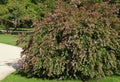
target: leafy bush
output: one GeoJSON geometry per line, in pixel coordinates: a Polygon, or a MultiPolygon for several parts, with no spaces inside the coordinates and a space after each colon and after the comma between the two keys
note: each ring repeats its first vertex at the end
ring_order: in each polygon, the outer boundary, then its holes
{"type": "Polygon", "coordinates": [[[4,29],[6,28],[2,25],[0,25],[0,29],[4,29]]]}
{"type": "Polygon", "coordinates": [[[120,69],[119,64],[120,66],[120,41],[118,33],[112,26],[115,22],[120,25],[119,21],[120,22],[117,15],[116,6],[118,4],[109,4],[105,2],[100,3],[102,4],[96,3],[85,3],[80,6],[76,8],[76,6],[72,5],[64,0],[58,1],[60,0],[56,1],[57,5],[56,9],[51,13],[47,13],[47,17],[40,20],[40,23],[37,23],[36,28],[36,29],[33,34],[25,38],[23,35],[18,42],[19,43],[23,43],[27,44],[23,47],[24,50],[22,54],[22,56],[24,60],[22,65],[19,71],[25,74],[29,77],[34,76],[53,79],[53,78],[64,79],[82,79],[83,81],[92,78],[98,78],[115,74],[119,74],[120,69]]]}
{"type": "Polygon", "coordinates": [[[9,0],[0,0],[0,4],[6,4],[8,1],[9,0]]]}

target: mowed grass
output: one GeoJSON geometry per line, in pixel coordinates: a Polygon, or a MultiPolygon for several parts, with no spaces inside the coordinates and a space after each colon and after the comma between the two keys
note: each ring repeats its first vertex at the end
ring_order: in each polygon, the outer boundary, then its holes
{"type": "Polygon", "coordinates": [[[46,80],[35,78],[27,78],[23,76],[22,76],[16,72],[13,73],[7,77],[3,80],[0,82],[83,82],[79,80],[48,80],[44,79],[46,80]]]}
{"type": "Polygon", "coordinates": [[[3,43],[11,45],[16,45],[17,37],[16,35],[6,34],[0,34],[0,43],[3,43]]]}
{"type": "MultiPolygon", "coordinates": [[[[79,80],[46,80],[35,78],[27,78],[23,76],[20,76],[22,75],[16,72],[15,72],[13,73],[4,79],[5,80],[0,81],[1,82],[83,82],[79,80]]],[[[10,44],[11,45],[15,45],[16,43],[17,38],[16,35],[6,34],[0,34],[0,43],[10,44]]],[[[120,82],[120,76],[110,76],[112,77],[107,77],[100,79],[93,79],[87,82],[120,82]]]]}
{"type": "Polygon", "coordinates": [[[99,79],[94,79],[87,82],[120,82],[120,76],[109,76],[111,77],[107,77],[99,79]]]}
{"type": "MultiPolygon", "coordinates": [[[[46,80],[35,78],[27,78],[23,76],[20,76],[22,75],[16,72],[15,72],[13,73],[7,77],[3,80],[0,82],[83,82],[80,80],[48,80],[44,79],[46,80]]],[[[99,79],[93,79],[86,82],[120,82],[120,77],[118,76],[110,76],[112,77],[107,77],[99,79]]]]}

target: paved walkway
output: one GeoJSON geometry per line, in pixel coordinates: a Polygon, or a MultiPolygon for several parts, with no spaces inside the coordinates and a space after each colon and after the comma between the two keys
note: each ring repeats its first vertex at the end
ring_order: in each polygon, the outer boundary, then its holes
{"type": "Polygon", "coordinates": [[[4,78],[13,72],[16,71],[17,67],[18,67],[16,63],[19,58],[20,58],[20,54],[22,50],[22,49],[18,47],[5,44],[0,43],[0,80],[4,79],[4,78]]]}
{"type": "MultiPolygon", "coordinates": [[[[8,32],[11,33],[33,33],[35,31],[25,30],[27,31],[22,30],[24,31],[18,31],[14,30],[16,31],[9,30],[8,32]]],[[[5,30],[0,30],[1,33],[5,33],[8,31],[5,30]]]]}

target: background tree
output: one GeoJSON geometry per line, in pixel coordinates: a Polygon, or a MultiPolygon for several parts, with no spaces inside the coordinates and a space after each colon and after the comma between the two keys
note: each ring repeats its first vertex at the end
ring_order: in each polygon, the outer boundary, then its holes
{"type": "Polygon", "coordinates": [[[54,3],[53,1],[55,0],[43,0],[45,1],[41,0],[4,0],[6,1],[1,1],[0,8],[3,11],[0,11],[1,16],[0,17],[1,23],[3,26],[3,21],[8,23],[6,24],[5,22],[4,25],[6,28],[7,29],[9,29],[9,27],[14,27],[14,30],[17,30],[15,29],[19,27],[21,28],[25,26],[26,28],[26,26],[29,27],[34,26],[38,20],[40,20],[41,17],[44,16],[44,15],[45,14],[40,12],[47,11],[52,11],[54,8],[54,3]]]}

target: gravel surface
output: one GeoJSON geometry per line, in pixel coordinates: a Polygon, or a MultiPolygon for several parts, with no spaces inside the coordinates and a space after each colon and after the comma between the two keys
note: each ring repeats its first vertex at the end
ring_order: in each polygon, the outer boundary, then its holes
{"type": "Polygon", "coordinates": [[[16,69],[18,68],[17,60],[20,59],[20,54],[22,50],[20,47],[13,46],[5,44],[0,43],[0,80],[2,80],[7,76],[13,72],[17,70],[16,69]]]}

